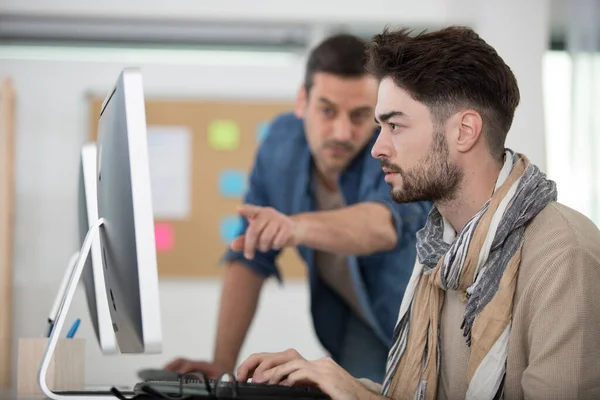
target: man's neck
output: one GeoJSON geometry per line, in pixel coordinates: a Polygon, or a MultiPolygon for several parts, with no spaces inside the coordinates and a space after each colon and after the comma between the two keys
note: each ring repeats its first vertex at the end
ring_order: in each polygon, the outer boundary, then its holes
{"type": "Polygon", "coordinates": [[[323,186],[329,191],[336,193],[339,189],[338,184],[340,173],[325,173],[322,168],[315,164],[316,177],[323,186]]]}
{"type": "Polygon", "coordinates": [[[444,218],[450,223],[457,233],[461,231],[466,224],[483,206],[490,198],[493,193],[502,165],[491,158],[482,163],[479,163],[477,167],[466,173],[457,194],[452,200],[439,202],[435,203],[436,207],[444,218]]]}

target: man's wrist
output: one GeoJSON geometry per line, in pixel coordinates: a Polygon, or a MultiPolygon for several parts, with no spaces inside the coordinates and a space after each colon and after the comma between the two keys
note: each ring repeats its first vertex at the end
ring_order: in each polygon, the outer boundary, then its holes
{"type": "Polygon", "coordinates": [[[367,400],[378,400],[386,398],[380,395],[381,386],[378,384],[366,379],[355,379],[357,384],[356,391],[357,398],[367,400]]]}
{"type": "Polygon", "coordinates": [[[360,378],[356,380],[364,387],[368,390],[373,393],[378,394],[381,392],[381,385],[370,380],[371,379],[364,378],[360,378]]]}
{"type": "Polygon", "coordinates": [[[234,370],[236,362],[236,360],[234,359],[215,356],[213,359],[213,364],[224,371],[235,372],[234,370]]]}
{"type": "Polygon", "coordinates": [[[293,239],[293,243],[290,245],[297,246],[305,244],[306,230],[306,219],[304,213],[301,213],[290,216],[293,225],[292,229],[293,239]]]}

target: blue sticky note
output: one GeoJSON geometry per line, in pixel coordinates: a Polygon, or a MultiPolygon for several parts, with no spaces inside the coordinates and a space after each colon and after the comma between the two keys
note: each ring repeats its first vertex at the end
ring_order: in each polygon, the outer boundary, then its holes
{"type": "Polygon", "coordinates": [[[267,122],[263,122],[258,125],[256,137],[257,143],[261,143],[267,136],[269,132],[270,124],[267,122]]]}
{"type": "Polygon", "coordinates": [[[242,170],[232,169],[223,170],[220,174],[218,185],[221,196],[230,198],[233,197],[235,198],[242,197],[245,192],[246,188],[246,174],[242,170]]]}
{"type": "Polygon", "coordinates": [[[242,218],[239,216],[227,216],[222,218],[220,224],[220,235],[221,241],[228,245],[237,237],[241,234],[242,224],[242,218]]]}

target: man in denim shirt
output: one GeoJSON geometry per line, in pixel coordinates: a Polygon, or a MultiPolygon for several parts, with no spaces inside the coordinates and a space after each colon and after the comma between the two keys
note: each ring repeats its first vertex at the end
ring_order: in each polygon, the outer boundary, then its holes
{"type": "Polygon", "coordinates": [[[164,368],[180,372],[201,371],[212,377],[234,369],[243,342],[255,313],[260,291],[266,278],[280,276],[276,261],[282,247],[295,246],[307,265],[311,294],[311,310],[317,336],[332,358],[353,375],[381,382],[399,307],[414,264],[416,232],[424,225],[430,207],[429,203],[398,204],[392,201],[380,164],[370,153],[377,136],[374,120],[374,108],[377,96],[377,81],[365,72],[365,44],[358,38],[348,35],[337,35],[327,39],[312,51],[308,61],[304,85],[300,88],[295,112],[279,116],[271,124],[269,133],[259,149],[250,177],[249,189],[239,213],[245,217],[242,231],[223,258],[229,264],[224,277],[214,363],[177,359],[164,368]]]}

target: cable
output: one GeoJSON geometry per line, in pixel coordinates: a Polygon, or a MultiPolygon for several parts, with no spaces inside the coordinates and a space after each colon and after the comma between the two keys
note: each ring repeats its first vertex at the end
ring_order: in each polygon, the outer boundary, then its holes
{"type": "MultiPolygon", "coordinates": [[[[157,390],[156,390],[150,386],[146,385],[142,386],[142,391],[152,396],[155,396],[163,399],[170,400],[172,399],[172,397],[165,394],[157,390]]],[[[181,393],[180,397],[183,398],[183,396],[181,393]]]]}
{"type": "Polygon", "coordinates": [[[212,396],[212,392],[213,392],[208,379],[204,373],[202,372],[191,372],[180,376],[179,380],[180,386],[180,396],[183,396],[183,392],[184,384],[190,382],[186,382],[186,377],[191,376],[195,376],[193,377],[200,378],[198,380],[203,382],[206,389],[208,393],[212,396]]]}
{"type": "Polygon", "coordinates": [[[231,376],[231,394],[228,390],[220,394],[227,399],[240,399],[238,386],[238,382],[234,375],[230,373],[223,373],[214,381],[208,379],[204,373],[200,372],[191,372],[193,373],[179,374],[177,381],[170,381],[178,384],[178,394],[166,393],[153,387],[151,381],[144,382],[139,388],[140,393],[129,399],[124,396],[122,392],[115,388],[111,388],[111,392],[118,400],[138,400],[155,399],[176,400],[209,399],[216,399],[220,398],[219,392],[223,392],[223,389],[228,389],[230,385],[223,385],[223,383],[230,383],[223,380],[226,376],[231,376]],[[186,384],[196,384],[203,384],[208,395],[185,394],[186,384]]]}
{"type": "Polygon", "coordinates": [[[114,387],[113,386],[110,390],[111,393],[120,400],[128,400],[119,390],[114,387]]]}

